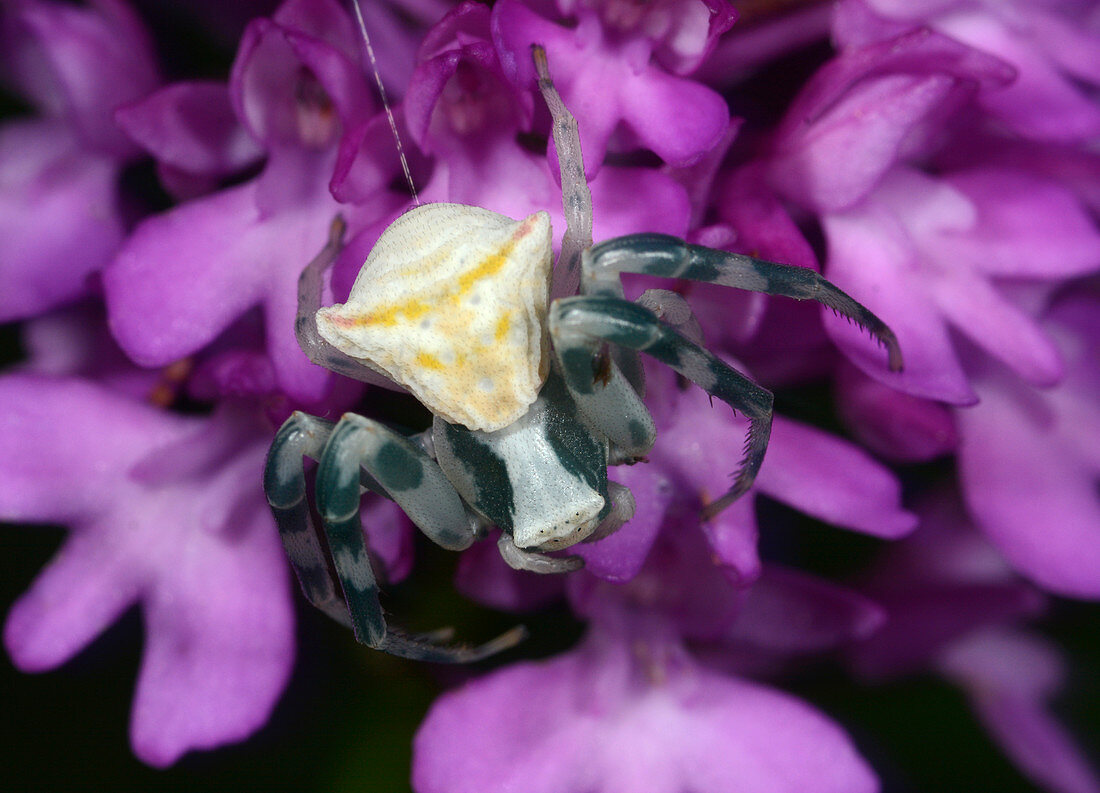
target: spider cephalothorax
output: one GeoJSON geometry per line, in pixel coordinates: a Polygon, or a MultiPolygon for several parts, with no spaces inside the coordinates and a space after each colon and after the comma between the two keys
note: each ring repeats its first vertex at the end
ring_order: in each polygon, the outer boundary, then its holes
{"type": "Polygon", "coordinates": [[[583,174],[576,124],[553,87],[543,51],[533,49],[541,91],[553,118],[568,228],[554,273],[548,216],[542,211],[518,221],[478,207],[429,203],[406,212],[383,233],[362,268],[345,304],[321,308],[321,278],[341,248],[342,222],[335,222],[329,245],[304,271],[299,287],[298,338],[312,361],[359,380],[383,375],[408,388],[435,416],[431,430],[407,437],[369,418],[350,413],[334,424],[297,412],[283,425],[272,446],[265,472],[265,488],[286,548],[307,597],[321,609],[352,626],[359,641],[399,655],[437,661],[474,661],[517,641],[516,630],[478,648],[442,645],[436,636],[409,636],[386,627],[360,521],[359,502],[364,488],[394,500],[429,538],[446,549],[464,550],[494,525],[501,529],[500,552],[511,566],[548,574],[577,569],[580,559],[545,554],[609,535],[632,517],[635,503],[628,489],[607,480],[607,466],[636,462],[657,440],[653,421],[643,402],[636,351],[643,351],[741,412],[751,421],[744,456],[729,492],[707,506],[702,517],[711,517],[748,490],[762,462],[771,427],[772,395],[680,332],[657,314],[674,306],[685,317],[691,314],[680,295],[653,289],[635,303],[624,299],[620,276],[624,272],[695,280],[800,299],[813,298],[864,326],[888,348],[891,369],[901,369],[901,355],[892,332],[873,314],[813,271],[689,244],[664,234],[635,234],[591,245],[591,200],[583,174]],[[314,532],[305,494],[302,455],[319,460],[315,487],[325,542],[314,532]]]}

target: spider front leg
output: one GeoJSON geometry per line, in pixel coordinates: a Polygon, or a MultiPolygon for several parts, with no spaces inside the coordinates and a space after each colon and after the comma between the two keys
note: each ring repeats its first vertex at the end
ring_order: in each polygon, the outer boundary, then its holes
{"type": "Polygon", "coordinates": [[[902,355],[896,337],[887,325],[869,310],[813,270],[770,262],[747,256],[690,244],[669,235],[644,233],[619,237],[599,244],[584,253],[582,260],[582,294],[622,297],[620,273],[627,272],[700,281],[801,300],[813,299],[855,322],[887,348],[889,370],[896,372],[903,368],[902,355]]]}
{"type": "Polygon", "coordinates": [[[601,384],[594,376],[592,361],[603,341],[646,353],[670,367],[746,416],[750,422],[743,458],[730,490],[703,510],[704,519],[711,518],[747,491],[755,478],[762,462],[770,434],[773,398],[771,393],[753,382],[704,349],[661,322],[648,308],[616,297],[586,295],[555,301],[550,310],[550,330],[565,379],[581,410],[599,425],[599,417],[623,412],[620,402],[625,391],[617,393],[601,384]]]}
{"type": "Polygon", "coordinates": [[[360,518],[359,503],[364,483],[393,499],[434,542],[454,551],[469,547],[477,535],[477,526],[434,460],[412,440],[362,416],[347,414],[334,426],[297,412],[281,429],[272,448],[265,471],[265,487],[287,551],[309,601],[353,629],[359,642],[401,656],[426,661],[464,663],[479,660],[516,644],[525,634],[519,627],[479,647],[438,645],[445,632],[416,636],[404,634],[386,626],[360,518]],[[315,489],[328,547],[327,560],[316,537],[305,500],[305,485],[301,459],[302,455],[319,458],[315,489]],[[343,595],[341,600],[328,571],[328,558],[343,595]]]}
{"type": "Polygon", "coordinates": [[[321,251],[305,268],[299,276],[298,287],[298,304],[295,322],[295,333],[299,346],[312,362],[336,373],[359,381],[390,388],[395,387],[391,381],[340,350],[322,337],[318,329],[316,316],[323,303],[324,274],[331,267],[343,249],[346,224],[342,217],[338,215],[331,222],[328,241],[321,251]]]}
{"type": "Polygon", "coordinates": [[[268,453],[264,473],[264,490],[275,519],[283,545],[304,595],[312,605],[344,625],[351,627],[347,606],[336,587],[328,568],[328,563],[312,521],[306,497],[306,487],[302,456],[319,459],[331,434],[333,424],[297,411],[281,427],[268,453]]]}

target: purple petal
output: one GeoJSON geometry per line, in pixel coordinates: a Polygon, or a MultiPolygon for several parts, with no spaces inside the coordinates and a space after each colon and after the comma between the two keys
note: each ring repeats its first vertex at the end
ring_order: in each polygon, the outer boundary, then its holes
{"type": "Polygon", "coordinates": [[[747,586],[759,578],[762,568],[758,552],[758,540],[759,534],[752,505],[746,498],[726,508],[718,515],[703,524],[703,530],[716,556],[727,568],[728,573],[739,586],[747,586]]]}
{"type": "Polygon", "coordinates": [[[941,235],[935,242],[938,255],[948,261],[957,260],[986,273],[1007,277],[1063,278],[1088,274],[1100,268],[1100,236],[1093,221],[1071,192],[1061,184],[1014,169],[985,167],[945,173],[944,182],[964,194],[977,210],[976,222],[965,234],[941,235]]]}
{"type": "Polygon", "coordinates": [[[184,204],[164,214],[147,219],[135,229],[103,277],[111,327],[120,344],[133,359],[143,365],[164,365],[193,352],[211,341],[246,310],[260,302],[263,284],[255,271],[275,256],[283,243],[275,229],[258,218],[254,184],[250,183],[184,204]]]}
{"type": "MultiPolygon", "coordinates": [[[[1073,597],[1100,598],[1100,503],[1096,491],[1097,470],[1075,450],[1082,428],[1060,416],[1059,405],[1005,376],[979,385],[980,405],[956,413],[960,432],[959,466],[967,503],[980,526],[1019,571],[1051,591],[1073,597]]],[[[1056,389],[1059,401],[1075,402],[1094,399],[1086,391],[1075,397],[1071,382],[1056,389]]]]}
{"type": "Polygon", "coordinates": [[[263,152],[249,136],[234,114],[229,101],[228,89],[224,84],[211,81],[187,81],[173,84],[155,92],[141,101],[118,109],[116,120],[125,133],[155,157],[162,166],[169,166],[187,173],[221,177],[239,171],[262,156],[263,152]]]}
{"type": "Polygon", "coordinates": [[[820,211],[842,210],[856,203],[871,190],[885,171],[898,160],[903,140],[913,126],[945,99],[953,87],[952,80],[942,75],[919,77],[907,75],[892,75],[877,78],[862,87],[859,93],[839,101],[819,120],[799,143],[797,150],[785,151],[773,164],[769,173],[771,183],[790,198],[820,211]]]}
{"type": "Polygon", "coordinates": [[[0,441],[3,445],[0,457],[0,476],[6,484],[0,491],[0,512],[6,520],[62,524],[84,514],[102,513],[116,496],[113,492],[114,482],[131,466],[135,456],[149,445],[166,445],[194,426],[182,418],[162,414],[150,406],[128,401],[119,395],[76,379],[35,375],[9,374],[0,379],[0,401],[6,406],[0,413],[0,441]]]}
{"type": "Polygon", "coordinates": [[[298,347],[293,333],[298,273],[322,248],[335,205],[330,198],[298,205],[297,210],[274,218],[262,216],[257,208],[259,190],[255,181],[180,206],[140,224],[103,276],[111,327],[122,348],[136,361],[145,365],[163,365],[196,352],[210,342],[249,309],[263,303],[268,330],[267,344],[281,388],[303,400],[319,398],[329,375],[308,361],[298,347]]]}
{"type": "Polygon", "coordinates": [[[727,131],[730,122],[728,106],[721,96],[708,87],[690,80],[671,76],[649,68],[628,86],[624,86],[620,95],[622,120],[644,145],[672,166],[690,165],[719,143],[727,131]]]}
{"type": "Polygon", "coordinates": [[[1019,768],[1041,787],[1057,793],[1097,793],[1100,789],[1100,778],[1087,761],[1080,747],[1048,710],[1046,702],[1061,686],[1065,674],[1057,650],[1036,636],[1004,631],[987,631],[957,643],[942,655],[939,666],[946,675],[957,682],[969,693],[972,706],[990,734],[1019,768]]]}
{"type": "MultiPolygon", "coordinates": [[[[131,735],[135,753],[149,764],[165,768],[190,749],[207,749],[244,739],[265,724],[290,675],[294,653],[293,618],[283,552],[262,497],[251,500],[247,521],[230,529],[234,542],[227,544],[224,538],[192,530],[172,543],[166,538],[160,550],[172,563],[161,569],[157,588],[145,601],[147,640],[133,708],[131,735]]],[[[263,459],[258,455],[241,466],[240,493],[253,481],[263,459]]]]}
{"type": "Polygon", "coordinates": [[[831,523],[888,539],[896,539],[913,530],[917,524],[917,517],[900,506],[901,487],[892,473],[857,447],[815,428],[777,416],[774,420],[770,445],[756,483],[760,491],[809,514],[831,523]]]}
{"type": "Polygon", "coordinates": [[[866,680],[878,681],[925,670],[938,652],[952,643],[986,626],[1035,615],[1041,610],[1043,599],[1032,589],[1017,582],[967,584],[913,585],[910,591],[876,593],[876,600],[886,609],[887,621],[882,628],[854,649],[850,658],[858,675],[866,680]]]}
{"type": "Polygon", "coordinates": [[[772,261],[818,270],[819,265],[811,247],[778,197],[766,187],[763,169],[757,165],[750,165],[733,172],[725,181],[718,199],[719,211],[722,219],[731,225],[736,232],[736,251],[772,261]]]}
{"type": "Polygon", "coordinates": [[[898,542],[885,546],[868,580],[876,595],[899,592],[910,593],[925,586],[1011,584],[1026,589],[998,551],[975,527],[958,493],[952,488],[942,486],[923,493],[917,505],[917,511],[921,521],[920,530],[898,542]]]}
{"type": "MultiPolygon", "coordinates": [[[[364,124],[347,133],[342,138],[330,188],[333,196],[339,202],[359,205],[378,200],[395,178],[404,178],[392,131],[385,114],[377,114],[364,124]]],[[[404,147],[414,183],[424,184],[417,179],[419,174],[428,172],[425,159],[415,147],[404,147]]],[[[396,108],[393,113],[399,136],[402,140],[410,139],[403,108],[396,108]]]]}
{"type": "MultiPolygon", "coordinates": [[[[735,416],[725,403],[711,405],[708,397],[701,389],[691,388],[680,397],[670,426],[660,428],[657,444],[651,457],[651,464],[660,466],[660,471],[672,481],[681,521],[697,520],[698,510],[727,491],[731,482],[730,473],[736,469],[747,422],[735,416]]],[[[751,501],[743,498],[702,525],[714,551],[742,583],[751,582],[760,574],[760,563],[756,548],[757,531],[751,501]]]]}
{"type": "MultiPolygon", "coordinates": [[[[159,80],[149,37],[138,18],[128,6],[116,0],[98,0],[93,8],[79,8],[59,3],[23,2],[16,12],[36,45],[41,48],[41,61],[28,65],[48,65],[53,81],[48,90],[51,95],[35,97],[48,109],[61,110],[86,145],[108,156],[125,157],[132,155],[133,147],[119,131],[113,120],[114,108],[149,93],[159,80]]],[[[45,88],[39,75],[27,75],[33,82],[31,87],[45,88]]],[[[16,42],[5,42],[12,46],[26,45],[26,40],[17,35],[16,42]]]]}
{"type": "Polygon", "coordinates": [[[976,87],[1002,84],[1012,73],[1007,65],[927,30],[919,31],[842,54],[819,70],[792,105],[777,133],[776,149],[769,172],[773,186],[794,201],[821,211],[836,211],[850,207],[866,195],[918,137],[918,124],[959,95],[973,92],[976,87]]]}
{"type": "Polygon", "coordinates": [[[920,23],[925,16],[936,12],[935,6],[950,6],[956,4],[957,0],[914,0],[903,7],[893,7],[899,4],[872,0],[841,0],[835,5],[831,27],[831,34],[839,49],[860,48],[872,43],[896,37],[905,33],[920,23]]]}
{"type": "Polygon", "coordinates": [[[742,608],[746,583],[738,578],[738,572],[716,555],[705,534],[699,531],[697,515],[673,505],[643,567],[627,584],[609,583],[585,572],[569,577],[567,590],[574,613],[591,621],[606,621],[617,610],[642,610],[653,618],[659,617],[670,625],[675,625],[678,635],[685,639],[713,642],[725,637],[742,608]]]}
{"type": "Polygon", "coordinates": [[[488,792],[521,789],[532,792],[645,790],[654,793],[723,789],[734,779],[739,792],[762,793],[783,789],[814,792],[878,790],[877,782],[842,731],[809,706],[773,690],[718,675],[675,658],[651,657],[651,667],[661,685],[645,685],[645,675],[634,669],[629,644],[592,636],[580,650],[547,662],[514,665],[473,682],[436,700],[414,742],[413,786],[420,793],[488,792]]]}
{"type": "Polygon", "coordinates": [[[498,535],[494,532],[489,539],[476,543],[460,556],[455,576],[455,588],[464,595],[482,604],[502,611],[515,612],[530,611],[545,607],[562,596],[565,576],[539,574],[515,570],[505,564],[497,548],[496,540],[498,535]]]}
{"type": "Polygon", "coordinates": [[[742,608],[725,637],[729,641],[748,644],[763,650],[785,654],[821,652],[858,639],[865,639],[881,627],[886,620],[886,613],[879,605],[853,591],[792,569],[769,565],[758,580],[746,591],[742,608]]]}
{"type": "Polygon", "coordinates": [[[876,454],[898,462],[925,462],[954,452],[958,443],[953,414],[942,404],[896,391],[866,376],[850,364],[842,364],[837,371],[836,392],[838,413],[858,440],[876,454]]]}
{"type": "MultiPolygon", "coordinates": [[[[13,606],[4,625],[4,642],[14,664],[24,672],[41,672],[53,669],[72,658],[141,598],[142,586],[130,559],[105,543],[99,531],[74,532],[28,590],[13,606]]],[[[0,509],[9,514],[5,505],[0,509]]]]}
{"type": "Polygon", "coordinates": [[[624,582],[633,578],[641,568],[664,520],[666,510],[673,496],[671,484],[657,471],[650,471],[644,465],[618,467],[609,472],[610,479],[629,488],[634,496],[637,508],[634,517],[615,533],[604,539],[593,543],[574,546],[571,551],[585,560],[585,568],[589,573],[612,582],[624,582]]]}
{"type": "Polygon", "coordinates": [[[703,62],[707,60],[722,35],[728,31],[737,19],[737,10],[721,0],[679,0],[673,3],[653,6],[648,17],[641,20],[640,26],[653,30],[662,30],[663,35],[654,52],[655,58],[672,73],[682,75],[690,74],[703,62]]]}
{"type": "MultiPolygon", "coordinates": [[[[1046,387],[1062,377],[1062,362],[1054,343],[1037,322],[1005,298],[992,284],[985,273],[999,267],[986,265],[984,244],[998,233],[998,216],[1012,215],[1010,205],[1024,203],[1016,197],[1021,190],[1034,189],[1040,198],[1051,198],[1054,209],[1070,209],[1074,204],[1067,194],[1040,188],[1047,186],[1020,175],[990,170],[962,177],[963,184],[975,188],[980,205],[946,181],[934,179],[904,167],[890,172],[871,200],[887,207],[901,223],[918,256],[925,293],[931,297],[945,318],[992,354],[1003,360],[1031,382],[1046,387]],[[990,206],[1003,203],[988,188],[1005,188],[1004,207],[990,210],[990,206]]],[[[1089,222],[1079,215],[1077,229],[1072,219],[1051,226],[1068,232],[1066,256],[1079,268],[1096,269],[1097,263],[1088,263],[1088,256],[1100,257],[1100,237],[1094,233],[1093,251],[1074,251],[1082,237],[1072,233],[1089,222]]],[[[1030,253],[1024,234],[1005,232],[1005,236],[1020,242],[1019,253],[1008,253],[1018,261],[1030,253]]],[[[992,259],[1004,258],[1005,250],[1000,242],[992,242],[987,256],[992,259]]],[[[1031,264],[1016,267],[1022,275],[1035,267],[1031,264]]],[[[1055,268],[1049,276],[1057,276],[1062,268],[1055,268]]]]}
{"type": "Polygon", "coordinates": [[[535,78],[529,56],[530,44],[538,42],[546,48],[554,80],[571,112],[577,117],[587,174],[594,175],[602,163],[613,132],[620,121],[641,145],[652,150],[672,165],[689,165],[722,140],[729,123],[728,108],[716,93],[696,82],[669,75],[649,64],[650,42],[640,35],[611,46],[600,23],[593,15],[583,14],[576,29],[568,29],[544,19],[517,2],[507,0],[494,5],[492,20],[493,38],[505,73],[516,85],[530,85],[535,78]]]}
{"type": "Polygon", "coordinates": [[[230,94],[236,113],[255,138],[269,147],[288,146],[325,149],[336,144],[342,128],[349,129],[366,120],[373,107],[353,36],[350,19],[338,5],[327,0],[294,0],[283,5],[277,17],[288,20],[283,24],[267,19],[252,20],[245,32],[231,73],[230,94]]]}
{"type": "Polygon", "coordinates": [[[12,375],[0,381],[7,406],[0,459],[18,461],[19,473],[12,471],[0,511],[5,518],[64,521],[73,525],[71,538],[9,615],[4,638],[15,662],[26,669],[47,670],[71,658],[132,603],[140,602],[146,615],[147,643],[134,709],[133,738],[136,753],[150,764],[169,765],[189,748],[206,748],[246,737],[266,720],[288,677],[293,657],[292,611],[284,557],[257,481],[268,440],[249,416],[226,409],[207,419],[182,419],[78,379],[12,375]]]}
{"type": "Polygon", "coordinates": [[[586,90],[585,74],[592,84],[623,86],[619,81],[627,79],[626,75],[617,73],[624,67],[611,59],[600,59],[598,54],[590,51],[599,39],[598,23],[588,16],[583,32],[585,36],[575,36],[573,31],[548,21],[517,1],[505,0],[494,5],[491,23],[493,38],[503,71],[513,83],[521,86],[534,84],[535,76],[529,55],[531,43],[542,43],[547,53],[551,73],[567,107],[578,120],[586,176],[591,179],[598,171],[604,159],[610,137],[619,118],[617,95],[595,90],[586,90]],[[574,81],[580,82],[574,90],[574,81]]]}
{"type": "Polygon", "coordinates": [[[125,230],[120,211],[117,184],[119,168],[117,161],[80,150],[67,127],[56,121],[11,122],[0,127],[0,236],[4,241],[0,249],[0,321],[11,321],[32,316],[77,298],[88,292],[87,278],[107,264],[123,240],[125,230]]]}
{"type": "MultiPolygon", "coordinates": [[[[1086,207],[1094,213],[1100,212],[1100,155],[1087,149],[1071,145],[1051,144],[977,134],[957,135],[953,146],[943,151],[937,159],[949,169],[965,170],[978,161],[985,163],[987,167],[1036,175],[1042,183],[1060,185],[1060,189],[1068,189],[1086,207]]],[[[1070,218],[1075,216],[1081,210],[1070,202],[1070,218]]],[[[1056,218],[1046,217],[1048,222],[1061,222],[1056,218]]],[[[1046,254],[1041,254],[1040,261],[1046,261],[1046,254]]],[[[1076,232],[1069,239],[1078,239],[1076,232]]],[[[1065,202],[1064,197],[1057,200],[1065,202]]]]}
{"type": "Polygon", "coordinates": [[[1020,580],[993,546],[974,529],[956,492],[938,488],[925,496],[919,505],[922,528],[909,537],[886,548],[871,573],[866,591],[887,609],[889,620],[881,630],[854,649],[851,657],[861,677],[880,679],[927,669],[942,649],[988,626],[1016,622],[1040,613],[1047,602],[1033,587],[1020,580]]]}
{"type": "MultiPolygon", "coordinates": [[[[1100,134],[1100,110],[1089,95],[1076,86],[1068,75],[1062,75],[1054,62],[1031,41],[1011,30],[989,13],[973,12],[947,16],[940,24],[946,34],[975,48],[993,54],[1014,66],[1018,77],[1002,90],[984,93],[980,98],[981,104],[1014,131],[1027,137],[1053,141],[1081,142],[1100,134]]],[[[1098,44],[1093,32],[1093,49],[1098,44]]]]}
{"type": "MultiPolygon", "coordinates": [[[[681,237],[687,234],[691,209],[686,189],[665,173],[647,168],[626,168],[605,166],[590,183],[595,216],[593,227],[594,239],[600,240],[633,233],[648,232],[670,234],[681,237]],[[621,197],[631,195],[647,196],[645,201],[625,202],[621,197]]],[[[553,204],[555,223],[564,227],[564,218],[560,221],[555,220],[562,204],[559,191],[553,204]]]]}
{"type": "Polygon", "coordinates": [[[1055,385],[1062,378],[1064,371],[1062,359],[1052,338],[1040,327],[1038,322],[1003,296],[991,283],[964,266],[958,266],[952,270],[944,270],[929,280],[928,286],[945,318],[987,352],[1003,361],[1029,382],[1039,387],[1055,385]]]}
{"type": "Polygon", "coordinates": [[[905,370],[900,373],[886,373],[884,353],[864,332],[841,318],[824,312],[823,317],[827,332],[860,369],[881,382],[919,397],[957,404],[973,403],[976,398],[958,361],[947,328],[927,290],[906,230],[883,207],[867,206],[860,210],[824,217],[823,222],[829,246],[829,265],[827,273],[829,279],[884,320],[896,334],[905,359],[905,370]]]}
{"type": "Polygon", "coordinates": [[[79,376],[93,379],[140,402],[153,402],[155,392],[164,385],[165,373],[159,371],[138,369],[121,351],[110,335],[101,304],[80,304],[70,309],[41,316],[22,324],[22,342],[28,358],[26,370],[53,376],[79,376]]]}

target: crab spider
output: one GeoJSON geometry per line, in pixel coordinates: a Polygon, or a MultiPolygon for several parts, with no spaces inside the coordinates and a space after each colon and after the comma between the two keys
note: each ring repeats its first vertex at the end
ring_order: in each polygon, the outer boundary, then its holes
{"type": "Polygon", "coordinates": [[[511,646],[523,636],[518,628],[478,647],[447,645],[448,631],[411,636],[386,625],[360,519],[360,498],[365,489],[394,500],[432,541],[449,550],[465,550],[493,524],[500,529],[499,551],[510,566],[542,573],[566,572],[581,566],[578,557],[552,557],[546,553],[607,536],[633,517],[634,501],[628,489],[607,480],[607,466],[638,462],[655,443],[655,425],[643,403],[638,351],[649,354],[746,416],[750,422],[743,458],[729,491],[703,509],[702,519],[712,517],[748,490],[763,460],[771,427],[772,395],[699,345],[689,306],[675,293],[653,289],[634,303],[625,300],[619,274],[626,272],[689,279],[799,299],[813,298],[867,328],[888,350],[890,369],[901,369],[901,355],[894,334],[872,313],[813,271],[697,246],[663,234],[635,234],[591,245],[591,198],[584,178],[576,123],[551,83],[545,53],[534,47],[540,90],[550,110],[560,163],[567,228],[555,275],[552,261],[550,221],[545,211],[517,221],[487,210],[455,204],[426,204],[409,210],[386,229],[363,265],[346,304],[321,307],[323,274],[342,248],[343,221],[335,221],[329,242],[301,275],[296,332],[309,359],[340,374],[374,383],[380,374],[410,390],[435,416],[431,429],[409,437],[367,417],[348,412],[336,424],[298,412],[281,427],[268,455],[263,484],[290,560],[308,601],[353,629],[359,642],[397,655],[439,662],[472,662],[511,646]],[[314,532],[307,500],[302,456],[318,460],[314,489],[324,537],[314,532]]]}

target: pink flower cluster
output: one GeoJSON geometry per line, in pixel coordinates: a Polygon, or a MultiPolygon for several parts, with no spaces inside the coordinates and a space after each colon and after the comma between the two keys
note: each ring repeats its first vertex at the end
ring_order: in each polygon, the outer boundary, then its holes
{"type": "MultiPolygon", "coordinates": [[[[1046,706],[1066,677],[1060,651],[1030,628],[1051,597],[1100,600],[1100,2],[1082,0],[841,0],[835,3],[754,3],[741,20],[727,0],[499,0],[495,3],[391,0],[363,4],[421,200],[472,204],[517,217],[548,209],[559,245],[564,226],[557,160],[528,52],[543,44],[560,94],[578,121],[598,240],[644,230],[817,270],[880,316],[897,334],[907,365],[890,373],[869,338],[819,307],[701,284],[659,284],[688,298],[706,346],[781,395],[768,453],[751,494],[707,522],[698,516],[709,499],[725,491],[746,425],[666,369],[647,367],[648,398],[659,436],[647,463],[609,472],[635,494],[637,513],[616,535],[577,548],[585,569],[549,578],[507,569],[489,539],[462,555],[454,586],[483,605],[520,613],[563,597],[588,630],[576,648],[551,659],[510,664],[439,696],[415,739],[412,778],[417,793],[472,791],[787,791],[861,793],[881,786],[847,732],[815,707],[777,688],[778,673],[825,654],[841,658],[861,682],[929,670],[960,686],[996,742],[1035,783],[1058,793],[1100,792],[1100,780],[1046,706]],[[796,568],[756,496],[883,542],[882,558],[855,580],[829,581],[796,568]],[[812,394],[850,437],[783,415],[785,389],[812,394]],[[913,463],[931,463],[936,475],[908,481],[913,463]]],[[[321,249],[337,213],[348,223],[348,243],[332,271],[332,295],[344,297],[378,234],[412,203],[351,8],[335,0],[287,0],[245,25],[227,80],[161,80],[155,42],[125,0],[10,0],[0,18],[0,63],[6,83],[34,107],[34,115],[0,124],[0,319],[19,323],[26,357],[0,376],[0,519],[67,526],[64,546],[7,615],[3,641],[19,669],[44,672],[68,661],[135,603],[143,612],[146,640],[131,722],[134,753],[153,766],[247,737],[265,724],[289,677],[295,654],[292,582],[259,477],[276,426],[296,408],[332,418],[349,409],[369,415],[381,392],[311,365],[294,338],[298,274],[321,249]],[[157,210],[124,188],[123,171],[150,160],[171,207],[157,210]]],[[[393,504],[376,498],[363,506],[369,544],[393,582],[413,567],[413,526],[393,504]]],[[[640,277],[626,284],[631,297],[652,284],[640,277]]]]}

